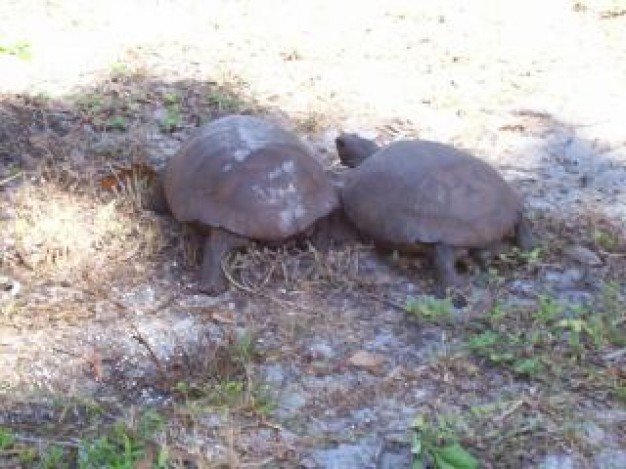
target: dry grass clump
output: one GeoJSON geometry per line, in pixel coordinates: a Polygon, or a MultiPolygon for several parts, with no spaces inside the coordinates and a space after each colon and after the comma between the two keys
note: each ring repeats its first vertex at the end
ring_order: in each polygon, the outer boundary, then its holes
{"type": "Polygon", "coordinates": [[[75,282],[81,280],[96,279],[100,282],[120,276],[120,270],[132,265],[135,271],[141,270],[142,264],[163,247],[164,241],[156,220],[139,212],[133,207],[132,200],[122,197],[101,197],[96,194],[88,194],[66,191],[50,181],[39,184],[25,183],[12,194],[12,202],[7,219],[1,221],[2,230],[5,234],[2,247],[4,252],[3,267],[21,266],[30,271],[30,277],[52,281],[75,282]]]}
{"type": "Polygon", "coordinates": [[[277,248],[271,247],[259,247],[236,253],[228,259],[223,266],[229,279],[237,288],[251,292],[260,292],[266,285],[276,282],[280,283],[284,289],[300,289],[306,286],[333,286],[337,288],[351,288],[358,278],[359,255],[368,247],[347,245],[324,253],[319,251],[309,243],[303,246],[288,245],[277,248]]]}

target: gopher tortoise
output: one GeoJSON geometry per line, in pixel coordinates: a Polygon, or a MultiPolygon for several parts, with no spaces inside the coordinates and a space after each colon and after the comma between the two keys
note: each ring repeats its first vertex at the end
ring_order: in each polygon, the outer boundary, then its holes
{"type": "Polygon", "coordinates": [[[222,270],[222,261],[232,250],[245,246],[250,241],[278,242],[309,231],[316,222],[332,212],[339,204],[337,192],[327,177],[322,167],[295,135],[264,119],[242,115],[231,115],[213,121],[200,128],[167,164],[163,177],[164,192],[169,209],[177,220],[195,225],[205,236],[199,288],[203,292],[214,295],[227,290],[228,282],[222,270]]]}
{"type": "Polygon", "coordinates": [[[445,295],[449,288],[460,287],[462,283],[456,269],[456,263],[462,253],[468,253],[479,260],[484,251],[512,234],[521,249],[531,249],[533,245],[532,235],[523,213],[523,208],[520,198],[495,169],[485,162],[463,151],[437,142],[408,140],[395,142],[380,149],[374,142],[352,134],[341,134],[336,140],[338,155],[344,165],[352,168],[341,191],[341,202],[346,215],[357,228],[379,245],[401,250],[415,250],[418,246],[429,245],[433,247],[435,263],[439,278],[438,296],[445,295]]]}

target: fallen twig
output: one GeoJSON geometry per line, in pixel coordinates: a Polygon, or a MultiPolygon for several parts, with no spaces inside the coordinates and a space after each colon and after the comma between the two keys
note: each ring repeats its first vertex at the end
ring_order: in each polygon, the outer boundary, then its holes
{"type": "Polygon", "coordinates": [[[65,447],[74,448],[78,448],[80,444],[73,442],[69,441],[53,440],[49,440],[41,438],[31,437],[20,435],[12,435],[15,439],[15,440],[26,443],[32,443],[41,446],[45,444],[51,444],[65,447]]]}
{"type": "Polygon", "coordinates": [[[147,340],[143,336],[138,329],[135,324],[131,324],[131,329],[133,330],[133,334],[130,336],[135,340],[147,350],[159,373],[163,378],[167,378],[167,374],[162,366],[160,361],[154,352],[147,340]]]}

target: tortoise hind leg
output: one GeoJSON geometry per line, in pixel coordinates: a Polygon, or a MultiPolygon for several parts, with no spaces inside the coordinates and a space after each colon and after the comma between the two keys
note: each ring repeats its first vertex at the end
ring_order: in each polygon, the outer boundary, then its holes
{"type": "Polygon", "coordinates": [[[199,286],[199,290],[210,295],[217,295],[227,290],[228,286],[228,281],[222,269],[222,260],[233,250],[249,244],[247,239],[224,230],[216,228],[212,230],[209,236],[205,237],[203,251],[203,258],[199,286]]]}
{"type": "Polygon", "coordinates": [[[535,246],[535,242],[530,225],[528,221],[524,216],[520,216],[520,218],[515,228],[515,240],[518,247],[523,250],[528,251],[532,250],[535,246]]]}

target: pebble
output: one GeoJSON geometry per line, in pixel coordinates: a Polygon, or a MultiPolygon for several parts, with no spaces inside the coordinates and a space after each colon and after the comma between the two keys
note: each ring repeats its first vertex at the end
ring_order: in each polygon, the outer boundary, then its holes
{"type": "Polygon", "coordinates": [[[5,276],[0,276],[0,299],[2,299],[10,297],[14,297],[18,295],[21,289],[21,285],[18,281],[5,276]]]}
{"type": "Polygon", "coordinates": [[[333,448],[317,450],[312,453],[313,460],[317,463],[319,467],[326,469],[370,468],[375,457],[376,445],[373,441],[363,441],[356,444],[341,444],[333,448]]]}
{"type": "Polygon", "coordinates": [[[626,450],[620,449],[618,450],[615,449],[611,450],[606,450],[602,451],[599,455],[595,457],[595,468],[599,469],[620,468],[626,468],[626,450]]]}
{"type": "Polygon", "coordinates": [[[335,352],[331,346],[324,342],[314,342],[308,346],[308,352],[313,359],[318,360],[327,360],[332,358],[335,354],[335,352]]]}
{"type": "Polygon", "coordinates": [[[385,362],[385,357],[382,355],[373,353],[362,350],[353,354],[348,360],[351,365],[356,367],[366,369],[372,371],[376,369],[385,362]]]}
{"type": "Polygon", "coordinates": [[[582,282],[584,275],[580,269],[574,268],[570,268],[561,272],[557,270],[548,270],[544,272],[543,277],[544,283],[552,284],[557,290],[565,290],[574,289],[581,280],[582,282]]]}
{"type": "Polygon", "coordinates": [[[571,456],[565,455],[548,455],[538,466],[539,469],[574,469],[574,462],[571,456]]]}
{"type": "Polygon", "coordinates": [[[407,468],[412,467],[412,456],[410,446],[407,444],[386,444],[380,452],[376,466],[377,469],[388,469],[407,468]]]}

